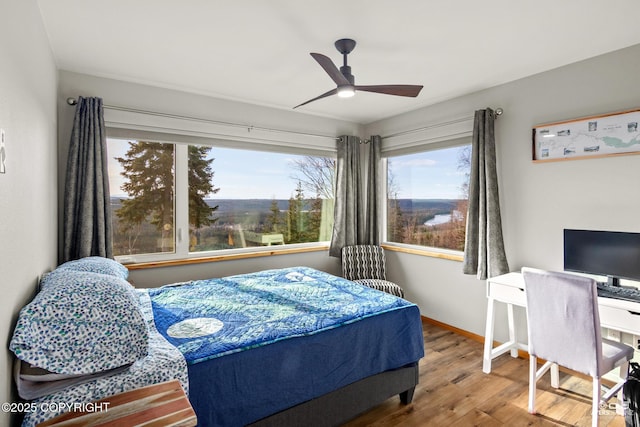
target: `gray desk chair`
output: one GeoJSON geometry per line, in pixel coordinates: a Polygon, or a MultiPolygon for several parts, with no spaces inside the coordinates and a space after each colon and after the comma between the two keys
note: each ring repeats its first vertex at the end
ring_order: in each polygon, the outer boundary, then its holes
{"type": "Polygon", "coordinates": [[[600,402],[606,402],[620,390],[625,381],[619,383],[601,397],[601,376],[617,367],[620,367],[620,377],[625,379],[629,360],[633,357],[633,347],[602,338],[598,307],[596,282],[590,278],[565,273],[544,271],[524,267],[522,273],[524,278],[527,304],[528,346],[530,359],[528,411],[535,414],[536,381],[551,367],[551,385],[557,389],[559,385],[558,365],[591,376],[593,380],[592,415],[592,426],[597,426],[600,402]],[[537,357],[545,359],[546,363],[537,371],[537,357]]]}
{"type": "Polygon", "coordinates": [[[392,294],[399,297],[404,298],[404,291],[400,286],[392,282],[386,280],[386,276],[385,255],[382,247],[375,245],[355,245],[344,247],[341,252],[341,256],[343,277],[366,286],[392,294]]]}

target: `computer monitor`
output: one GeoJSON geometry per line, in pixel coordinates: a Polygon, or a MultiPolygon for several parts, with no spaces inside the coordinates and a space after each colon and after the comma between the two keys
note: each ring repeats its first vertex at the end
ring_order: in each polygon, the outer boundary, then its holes
{"type": "Polygon", "coordinates": [[[619,279],[623,278],[631,280],[640,281],[640,233],[565,229],[564,234],[564,269],[568,271],[584,273],[608,277],[607,284],[619,286],[619,279]]]}

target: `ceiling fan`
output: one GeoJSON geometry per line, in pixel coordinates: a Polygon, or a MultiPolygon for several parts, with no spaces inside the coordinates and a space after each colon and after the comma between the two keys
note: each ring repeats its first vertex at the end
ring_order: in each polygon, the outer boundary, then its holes
{"type": "Polygon", "coordinates": [[[354,95],[356,91],[364,91],[392,95],[410,97],[416,97],[424,86],[420,85],[355,85],[355,80],[353,74],[351,74],[351,67],[347,65],[347,55],[355,48],[356,42],[351,39],[340,39],[335,42],[335,47],[343,56],[343,65],[339,70],[327,56],[317,53],[311,53],[311,55],[327,73],[337,85],[337,87],[321,95],[296,106],[294,109],[320,99],[336,94],[340,97],[350,97],[354,95]]]}

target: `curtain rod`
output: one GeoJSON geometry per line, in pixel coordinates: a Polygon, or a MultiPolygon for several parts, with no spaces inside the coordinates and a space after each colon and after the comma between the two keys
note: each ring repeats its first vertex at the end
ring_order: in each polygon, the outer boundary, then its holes
{"type": "MultiPolygon", "coordinates": [[[[399,132],[382,136],[382,138],[386,138],[395,137],[422,131],[437,127],[449,125],[459,123],[470,120],[473,120],[473,117],[465,117],[461,118],[455,119],[445,122],[437,123],[435,124],[413,129],[399,132]]],[[[504,113],[503,108],[496,108],[495,110],[496,118],[504,113]]]]}
{"type": "MultiPolygon", "coordinates": [[[[322,138],[330,138],[336,140],[340,139],[331,135],[325,135],[294,131],[261,127],[252,125],[248,125],[230,122],[218,121],[208,119],[196,118],[187,116],[136,109],[125,107],[113,106],[104,104],[104,108],[114,110],[138,113],[163,117],[188,120],[208,123],[217,124],[246,129],[249,132],[256,130],[268,132],[280,133],[306,136],[322,138]]],[[[77,104],[77,99],[70,97],[66,101],[68,105],[73,106],[77,104]]]]}
{"type": "MultiPolygon", "coordinates": [[[[249,132],[253,130],[300,135],[323,138],[331,138],[340,141],[340,137],[284,130],[261,127],[256,127],[252,125],[245,125],[236,123],[211,120],[171,114],[114,106],[104,105],[104,108],[116,110],[132,112],[171,118],[183,119],[230,126],[244,128],[249,132]]],[[[463,122],[473,118],[466,117],[449,121],[414,129],[399,132],[382,136],[381,138],[386,138],[400,136],[425,130],[435,127],[463,122]]],[[[68,105],[73,106],[77,104],[77,98],[69,97],[66,101],[68,105]]],[[[495,108],[496,118],[504,113],[502,108],[495,108]]],[[[368,143],[368,138],[362,141],[368,143]]]]}

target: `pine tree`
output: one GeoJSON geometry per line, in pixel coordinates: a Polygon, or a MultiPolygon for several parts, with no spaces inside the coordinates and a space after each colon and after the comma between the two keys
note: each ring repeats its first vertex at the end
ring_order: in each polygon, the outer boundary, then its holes
{"type": "Polygon", "coordinates": [[[270,208],[270,212],[267,216],[265,220],[265,232],[270,233],[276,233],[280,232],[281,228],[280,219],[280,212],[277,200],[273,199],[270,208]]]}
{"type": "Polygon", "coordinates": [[[211,214],[218,209],[218,206],[211,207],[204,201],[208,195],[217,193],[219,188],[213,188],[212,179],[214,174],[211,165],[214,159],[206,159],[206,158],[212,147],[189,145],[188,149],[189,203],[189,224],[196,229],[210,225],[216,221],[216,218],[212,218],[211,214]]]}
{"type": "MultiPolygon", "coordinates": [[[[122,206],[116,213],[121,227],[125,233],[130,234],[139,229],[141,224],[150,223],[161,233],[161,251],[173,250],[174,206],[174,145],[144,141],[130,142],[125,156],[116,158],[123,168],[121,175],[126,179],[121,188],[130,196],[122,201],[122,206]]],[[[210,217],[217,207],[210,208],[203,199],[209,194],[215,193],[220,189],[214,189],[212,182],[213,174],[211,164],[214,159],[205,159],[212,147],[189,146],[189,221],[191,226],[197,228],[210,224],[216,220],[210,217]]],[[[153,251],[157,248],[137,248],[142,251],[153,251]]]]}
{"type": "Polygon", "coordinates": [[[317,197],[310,200],[310,207],[308,215],[308,224],[307,224],[304,241],[309,242],[317,242],[319,238],[320,233],[320,229],[322,221],[322,209],[323,203],[321,197],[317,197]]]}
{"type": "Polygon", "coordinates": [[[200,241],[201,228],[212,224],[218,219],[212,217],[212,213],[218,209],[218,205],[211,207],[204,201],[208,194],[216,194],[220,189],[213,187],[212,180],[214,173],[210,164],[215,160],[206,158],[212,147],[202,146],[188,145],[188,152],[189,214],[189,222],[191,230],[190,247],[190,251],[195,251],[200,241]]]}
{"type": "Polygon", "coordinates": [[[289,207],[287,213],[288,237],[288,243],[298,243],[303,241],[304,221],[303,217],[304,199],[304,193],[302,188],[302,184],[299,180],[294,195],[289,200],[289,207]]]}

